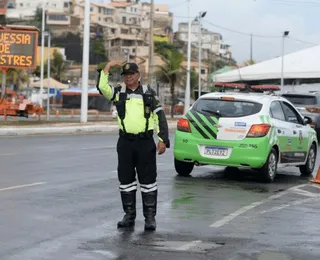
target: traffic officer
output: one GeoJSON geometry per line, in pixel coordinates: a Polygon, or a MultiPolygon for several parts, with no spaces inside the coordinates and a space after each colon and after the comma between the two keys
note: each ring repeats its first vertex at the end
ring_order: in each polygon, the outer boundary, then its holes
{"type": "Polygon", "coordinates": [[[129,227],[134,226],[136,215],[136,192],[137,188],[136,173],[139,181],[142,196],[143,210],[143,214],[145,218],[145,230],[156,230],[156,224],[155,218],[157,209],[157,176],[156,151],[159,155],[164,153],[166,149],[170,147],[168,128],[166,117],[154,90],[149,87],[143,86],[139,83],[140,75],[138,66],[134,63],[126,63],[122,68],[125,86],[111,87],[108,82],[110,68],[123,65],[118,61],[110,61],[103,70],[98,70],[99,74],[98,78],[97,87],[101,94],[107,99],[114,102],[118,111],[119,137],[117,144],[118,162],[118,177],[120,184],[120,191],[123,209],[125,214],[122,220],[118,222],[118,228],[129,227]],[[153,131],[156,123],[157,129],[157,134],[159,141],[157,147],[153,138],[153,131]]]}

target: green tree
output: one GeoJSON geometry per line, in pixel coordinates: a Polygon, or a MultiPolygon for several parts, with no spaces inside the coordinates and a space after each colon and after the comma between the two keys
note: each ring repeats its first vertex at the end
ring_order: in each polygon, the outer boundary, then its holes
{"type": "Polygon", "coordinates": [[[172,50],[168,49],[164,52],[163,59],[165,61],[165,65],[162,66],[160,65],[157,66],[158,69],[156,73],[160,80],[166,83],[169,83],[170,87],[171,99],[171,118],[173,118],[174,114],[173,115],[173,110],[175,103],[175,87],[176,83],[180,77],[181,75],[181,66],[184,59],[184,58],[183,54],[175,50],[172,50]]]}
{"type": "Polygon", "coordinates": [[[98,37],[93,40],[92,39],[90,46],[91,44],[91,48],[93,55],[94,53],[95,63],[98,64],[103,61],[107,59],[106,54],[105,46],[104,45],[104,41],[103,37],[98,37]]]}
{"type": "Polygon", "coordinates": [[[155,52],[167,58],[166,55],[167,55],[167,51],[169,50],[174,51],[178,51],[177,46],[175,45],[164,42],[155,42],[155,52]]]}
{"type": "Polygon", "coordinates": [[[67,62],[64,59],[63,55],[59,52],[55,50],[53,54],[53,58],[51,61],[51,73],[52,77],[58,81],[62,81],[61,80],[64,76],[65,73],[68,68],[69,67],[67,62]]]}
{"type": "Polygon", "coordinates": [[[249,60],[251,59],[248,60],[244,62],[245,66],[248,66],[256,64],[256,61],[254,60],[249,60]]]}
{"type": "Polygon", "coordinates": [[[198,88],[198,79],[199,75],[193,68],[190,73],[190,84],[191,96],[194,100],[195,99],[195,95],[194,91],[197,86],[198,88]]]}
{"type": "MultiPolygon", "coordinates": [[[[27,25],[32,26],[34,26],[41,30],[42,26],[42,8],[37,7],[37,8],[34,14],[33,19],[28,20],[27,25]]],[[[39,37],[41,38],[41,33],[39,33],[39,37]]]]}
{"type": "MultiPolygon", "coordinates": [[[[198,73],[193,69],[191,69],[190,74],[190,89],[191,93],[190,93],[192,98],[195,99],[195,95],[194,91],[198,86],[198,73]]],[[[187,83],[187,71],[185,68],[184,71],[185,76],[183,76],[183,81],[185,86],[187,83]]]]}
{"type": "MultiPolygon", "coordinates": [[[[64,58],[62,54],[56,50],[55,50],[53,54],[53,56],[51,56],[50,67],[50,76],[55,79],[59,81],[64,77],[66,71],[69,67],[69,63],[68,62],[64,60],[64,58]]],[[[45,61],[44,66],[44,78],[47,78],[48,76],[47,61],[45,61]]],[[[38,77],[42,76],[41,75],[41,70],[40,66],[37,66],[36,71],[35,69],[34,74],[38,77]]]]}
{"type": "MultiPolygon", "coordinates": [[[[25,70],[9,68],[6,75],[6,84],[7,86],[13,84],[14,86],[14,91],[18,91],[23,89],[23,86],[27,83],[29,83],[29,76],[25,70]]],[[[2,78],[2,73],[0,73],[1,75],[1,80],[2,78]]]]}

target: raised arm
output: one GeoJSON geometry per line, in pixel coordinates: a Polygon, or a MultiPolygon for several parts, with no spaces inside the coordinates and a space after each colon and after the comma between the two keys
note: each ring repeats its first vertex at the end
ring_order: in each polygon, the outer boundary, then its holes
{"type": "Polygon", "coordinates": [[[109,72],[112,67],[116,66],[120,66],[122,65],[121,62],[117,61],[110,61],[105,67],[103,70],[98,70],[98,77],[97,84],[96,86],[100,93],[101,94],[108,100],[113,100],[117,90],[118,89],[111,86],[110,87],[109,80],[109,72]]]}

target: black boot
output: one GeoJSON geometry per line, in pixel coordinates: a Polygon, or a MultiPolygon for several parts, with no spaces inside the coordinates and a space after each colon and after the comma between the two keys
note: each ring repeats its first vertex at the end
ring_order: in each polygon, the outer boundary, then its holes
{"type": "Polygon", "coordinates": [[[148,192],[147,193],[143,192],[142,193],[143,210],[143,214],[145,218],[145,225],[144,229],[153,231],[156,230],[156,222],[155,218],[157,209],[157,189],[156,191],[148,192]]]}
{"type": "Polygon", "coordinates": [[[117,225],[119,227],[117,228],[131,227],[135,225],[136,211],[136,189],[135,191],[125,192],[121,192],[121,196],[123,208],[124,212],[126,213],[121,221],[119,221],[117,225]]]}

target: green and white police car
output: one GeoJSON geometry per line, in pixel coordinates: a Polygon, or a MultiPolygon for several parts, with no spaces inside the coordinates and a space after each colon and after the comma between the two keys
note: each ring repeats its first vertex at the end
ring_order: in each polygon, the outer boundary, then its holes
{"type": "Polygon", "coordinates": [[[195,165],[214,165],[256,169],[266,182],[273,182],[278,167],[294,166],[299,167],[302,175],[311,175],[315,167],[318,144],[315,130],[309,126],[311,119],[307,117],[303,117],[288,100],[279,96],[262,94],[246,93],[215,93],[204,94],[195,102],[186,114],[179,119],[175,133],[174,148],[174,162],[176,171],[179,175],[186,176],[190,175],[195,165]]]}

